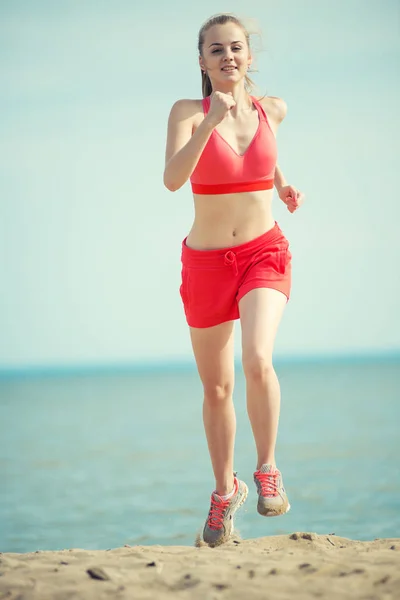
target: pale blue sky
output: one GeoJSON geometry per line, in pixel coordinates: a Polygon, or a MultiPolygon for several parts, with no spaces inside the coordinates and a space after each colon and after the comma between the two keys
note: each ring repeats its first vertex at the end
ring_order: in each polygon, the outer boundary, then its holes
{"type": "Polygon", "coordinates": [[[1,295],[0,300],[0,369],[183,359],[192,355],[179,295],[180,245],[191,224],[193,209],[189,184],[174,195],[163,188],[162,178],[167,117],[172,103],[180,97],[201,97],[200,76],[197,64],[197,31],[204,20],[216,12],[229,11],[255,19],[263,33],[262,50],[256,54],[259,72],[254,77],[261,92],[285,98],[289,112],[279,134],[279,162],[289,182],[307,193],[306,206],[291,216],[277,197],[273,213],[291,244],[294,271],[292,296],[279,332],[275,354],[284,355],[364,352],[400,349],[399,291],[400,217],[398,184],[400,80],[400,6],[398,1],[256,0],[252,2],[173,2],[96,1],[18,1],[0,4],[0,105],[2,117],[0,188],[1,295]]]}

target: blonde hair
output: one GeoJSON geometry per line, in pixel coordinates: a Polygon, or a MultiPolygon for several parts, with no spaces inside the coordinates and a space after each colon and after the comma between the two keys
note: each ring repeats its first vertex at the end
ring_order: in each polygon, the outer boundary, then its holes
{"type": "MultiPolygon", "coordinates": [[[[205,22],[199,30],[198,39],[198,50],[200,55],[203,56],[203,49],[205,34],[210,28],[216,25],[223,25],[227,23],[233,23],[242,29],[249,49],[250,51],[250,36],[248,31],[242,22],[233,14],[222,13],[213,16],[205,22]]],[[[202,93],[204,98],[212,94],[212,88],[211,81],[208,75],[205,71],[201,70],[202,84],[202,93]]],[[[247,74],[245,77],[245,88],[248,93],[253,89],[254,83],[247,74]]]]}

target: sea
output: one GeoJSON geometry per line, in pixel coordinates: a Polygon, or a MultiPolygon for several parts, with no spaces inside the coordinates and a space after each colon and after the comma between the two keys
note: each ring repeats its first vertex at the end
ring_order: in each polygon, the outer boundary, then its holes
{"type": "MultiPolygon", "coordinates": [[[[65,372],[16,374],[0,377],[0,551],[18,553],[72,548],[106,549],[130,545],[192,545],[206,518],[214,482],[202,422],[202,389],[194,364],[152,366],[65,372]]],[[[235,519],[238,533],[243,539],[303,531],[366,540],[384,537],[400,537],[400,356],[389,358],[315,360],[276,362],[275,366],[281,385],[282,401],[276,457],[292,505],[289,514],[276,518],[262,518],[256,511],[257,498],[252,476],[256,466],[255,447],[246,411],[245,382],[241,368],[237,365],[234,399],[237,416],[235,469],[250,488],[249,497],[235,519]]]]}

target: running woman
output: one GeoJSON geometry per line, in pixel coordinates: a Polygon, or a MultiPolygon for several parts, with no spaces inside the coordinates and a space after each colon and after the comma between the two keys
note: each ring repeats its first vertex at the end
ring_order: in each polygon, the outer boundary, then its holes
{"type": "Polygon", "coordinates": [[[182,280],[180,291],[199,375],[204,389],[203,419],[215,481],[215,490],[211,495],[211,504],[202,537],[209,546],[216,546],[228,540],[233,530],[233,515],[246,499],[248,491],[246,484],[237,478],[233,468],[236,421],[232,397],[234,385],[234,322],[240,318],[242,337],[242,361],[246,384],[247,407],[257,452],[257,461],[254,479],[258,493],[257,511],[265,517],[285,514],[290,508],[281,473],[276,466],[275,453],[280,406],[280,387],[272,362],[274,339],[290,293],[291,281],[291,255],[288,242],[273,217],[271,206],[274,186],[290,212],[294,213],[303,202],[303,194],[287,183],[277,164],[276,132],[286,113],[286,102],[276,97],[257,98],[250,95],[252,84],[247,72],[252,63],[249,34],[242,22],[232,14],[220,14],[211,18],[201,27],[198,38],[199,63],[202,80],[202,100],[177,100],[169,115],[164,183],[170,191],[179,190],[189,178],[194,198],[195,218],[189,233],[182,243],[182,280]]]}

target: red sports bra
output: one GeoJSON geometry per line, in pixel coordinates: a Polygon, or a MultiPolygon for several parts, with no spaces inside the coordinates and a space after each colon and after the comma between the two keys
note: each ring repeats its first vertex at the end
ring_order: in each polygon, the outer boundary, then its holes
{"type": "MultiPolygon", "coordinates": [[[[218,132],[215,127],[190,178],[193,194],[222,194],[273,189],[275,169],[277,157],[277,146],[275,137],[271,129],[266,115],[261,105],[252,95],[251,100],[258,112],[259,118],[258,128],[246,151],[243,155],[239,155],[218,132]]],[[[208,113],[210,105],[210,95],[202,100],[204,115],[208,113]]]]}

